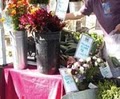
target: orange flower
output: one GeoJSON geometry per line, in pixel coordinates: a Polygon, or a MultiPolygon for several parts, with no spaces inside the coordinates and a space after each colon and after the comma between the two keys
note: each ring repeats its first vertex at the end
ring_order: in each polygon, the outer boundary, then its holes
{"type": "Polygon", "coordinates": [[[27,0],[11,0],[8,5],[8,6],[7,10],[9,15],[11,16],[13,24],[15,28],[13,29],[18,30],[19,28],[19,19],[23,14],[27,13],[27,10],[28,4],[27,0]]]}
{"type": "Polygon", "coordinates": [[[8,9],[15,8],[16,6],[16,4],[14,4],[10,3],[9,5],[8,3],[8,9]]]}
{"type": "Polygon", "coordinates": [[[16,15],[16,10],[15,9],[11,11],[10,15],[12,16],[16,15]]]}

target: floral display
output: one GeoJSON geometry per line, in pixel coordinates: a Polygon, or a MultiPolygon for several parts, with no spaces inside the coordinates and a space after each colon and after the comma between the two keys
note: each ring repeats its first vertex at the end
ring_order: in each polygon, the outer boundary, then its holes
{"type": "Polygon", "coordinates": [[[52,32],[61,31],[62,29],[65,25],[57,16],[52,14],[52,12],[46,12],[48,11],[42,8],[30,7],[30,11],[26,14],[22,15],[19,21],[20,21],[21,25],[20,24],[21,28],[23,28],[31,32],[31,33],[35,32],[36,33],[42,33],[50,31],[52,32]]]}
{"type": "Polygon", "coordinates": [[[71,69],[71,73],[77,85],[79,90],[83,90],[88,88],[88,84],[91,82],[96,83],[101,79],[103,79],[103,78],[100,72],[99,67],[101,66],[105,66],[106,64],[106,60],[104,60],[101,56],[101,50],[103,46],[104,43],[103,36],[93,32],[92,33],[84,32],[75,32],[73,33],[64,33],[64,35],[66,34],[67,36],[64,37],[68,38],[66,39],[61,41],[61,47],[60,45],[61,51],[61,64],[65,66],[67,66],[67,68],[71,69]],[[77,45],[81,38],[81,35],[84,35],[82,34],[90,36],[93,40],[93,44],[91,50],[87,59],[81,59],[83,58],[77,59],[75,58],[74,55],[77,48],[77,45]]]}
{"type": "Polygon", "coordinates": [[[8,15],[12,18],[12,23],[15,31],[16,30],[20,30],[19,26],[20,22],[19,19],[23,14],[27,13],[27,10],[28,4],[27,0],[13,0],[9,2],[7,6],[7,11],[8,15]]]}

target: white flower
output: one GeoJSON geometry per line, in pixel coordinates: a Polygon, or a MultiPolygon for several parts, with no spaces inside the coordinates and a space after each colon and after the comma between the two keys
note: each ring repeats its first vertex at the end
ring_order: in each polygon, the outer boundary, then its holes
{"type": "Polygon", "coordinates": [[[72,66],[72,69],[79,69],[77,68],[81,66],[80,65],[79,62],[75,62],[72,66]]]}
{"type": "Polygon", "coordinates": [[[89,57],[85,60],[88,62],[92,61],[91,60],[91,57],[89,57]]]}
{"type": "Polygon", "coordinates": [[[88,68],[90,67],[89,64],[83,64],[83,67],[88,68]]]}
{"type": "Polygon", "coordinates": [[[103,61],[102,60],[101,58],[97,58],[97,62],[99,63],[103,61]]]}
{"type": "Polygon", "coordinates": [[[79,69],[82,74],[85,72],[84,66],[83,68],[81,65],[79,69]]]}
{"type": "Polygon", "coordinates": [[[79,61],[80,62],[85,62],[85,60],[80,58],[79,61]]]}
{"type": "Polygon", "coordinates": [[[91,57],[95,60],[98,58],[95,56],[91,57]]]}
{"type": "Polygon", "coordinates": [[[96,60],[95,62],[95,66],[98,66],[98,62],[96,60]]]}

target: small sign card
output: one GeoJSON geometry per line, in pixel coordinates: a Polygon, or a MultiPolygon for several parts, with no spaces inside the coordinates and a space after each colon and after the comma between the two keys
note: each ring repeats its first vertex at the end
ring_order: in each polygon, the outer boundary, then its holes
{"type": "Polygon", "coordinates": [[[56,15],[62,20],[66,19],[65,18],[68,7],[69,0],[57,0],[56,10],[55,11],[55,15],[56,15]]]}
{"type": "Polygon", "coordinates": [[[4,29],[5,27],[5,32],[8,32],[13,30],[12,20],[10,16],[5,12],[3,12],[2,15],[3,18],[4,16],[5,20],[3,23],[4,29]]]}
{"type": "Polygon", "coordinates": [[[112,78],[113,76],[110,68],[107,62],[106,61],[106,65],[102,66],[99,67],[101,73],[104,78],[112,78]]]}
{"type": "Polygon", "coordinates": [[[0,0],[0,14],[2,12],[3,8],[3,0],[0,0]]]}
{"type": "Polygon", "coordinates": [[[90,37],[90,36],[82,34],[81,38],[78,44],[77,49],[75,53],[75,57],[78,58],[86,59],[89,55],[93,42],[93,38],[90,37]]]}
{"type": "Polygon", "coordinates": [[[64,85],[66,93],[78,91],[78,89],[76,85],[72,76],[69,71],[71,70],[67,68],[60,68],[59,70],[61,75],[62,75],[64,85]]]}

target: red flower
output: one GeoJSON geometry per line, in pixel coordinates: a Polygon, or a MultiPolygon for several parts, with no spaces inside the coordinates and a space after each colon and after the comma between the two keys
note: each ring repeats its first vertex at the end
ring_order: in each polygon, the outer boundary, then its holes
{"type": "Polygon", "coordinates": [[[36,9],[34,13],[30,13],[23,15],[20,19],[21,27],[27,30],[31,30],[29,31],[34,32],[42,33],[49,30],[49,31],[54,32],[62,30],[62,29],[65,25],[58,17],[54,15],[53,17],[52,12],[49,12],[49,13],[44,9],[38,9],[37,11],[36,9]]]}

